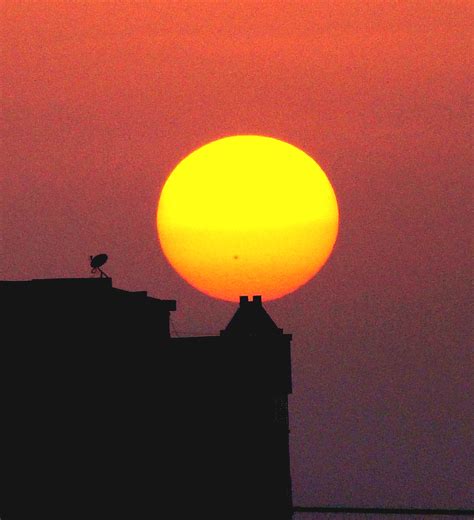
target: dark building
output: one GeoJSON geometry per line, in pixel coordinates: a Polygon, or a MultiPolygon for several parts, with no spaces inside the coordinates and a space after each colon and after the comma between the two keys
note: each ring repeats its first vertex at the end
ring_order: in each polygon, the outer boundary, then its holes
{"type": "Polygon", "coordinates": [[[242,297],[235,315],[219,336],[170,338],[169,314],[176,309],[176,301],[151,298],[144,292],[130,292],[116,289],[109,278],[0,282],[3,338],[0,354],[1,415],[0,514],[2,520],[70,518],[189,520],[193,518],[255,520],[289,520],[292,515],[291,484],[289,462],[288,396],[291,392],[290,336],[277,327],[263,307],[260,297],[242,297]]]}

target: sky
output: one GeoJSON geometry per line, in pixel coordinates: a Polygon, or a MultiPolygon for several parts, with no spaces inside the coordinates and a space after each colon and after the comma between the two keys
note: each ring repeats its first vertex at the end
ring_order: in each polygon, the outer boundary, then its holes
{"type": "Polygon", "coordinates": [[[341,229],[332,256],[320,273],[298,291],[265,305],[275,322],[292,336],[294,394],[290,398],[291,448],[294,500],[297,505],[325,505],[462,508],[472,506],[470,455],[472,340],[470,284],[471,278],[472,126],[471,122],[472,2],[459,0],[207,1],[4,1],[1,6],[2,52],[1,256],[0,279],[90,277],[89,254],[108,253],[107,271],[117,288],[148,291],[151,296],[178,300],[172,323],[179,335],[219,334],[235,311],[235,305],[207,297],[186,284],[167,263],[156,238],[156,207],[162,185],[177,163],[195,149],[217,138],[239,134],[260,134],[287,141],[311,155],[325,171],[338,197],[341,229]]]}

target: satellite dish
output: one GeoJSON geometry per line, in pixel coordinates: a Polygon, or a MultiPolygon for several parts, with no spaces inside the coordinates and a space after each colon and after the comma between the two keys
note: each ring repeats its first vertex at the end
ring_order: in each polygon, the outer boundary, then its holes
{"type": "Polygon", "coordinates": [[[90,256],[90,259],[91,273],[95,274],[95,273],[99,272],[100,274],[100,278],[109,278],[109,276],[100,268],[107,262],[108,258],[109,257],[105,254],[99,254],[94,256],[90,256]]]}

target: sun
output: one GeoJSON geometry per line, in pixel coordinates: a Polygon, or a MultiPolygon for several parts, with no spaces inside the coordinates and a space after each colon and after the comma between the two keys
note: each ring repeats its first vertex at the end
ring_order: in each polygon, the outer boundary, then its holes
{"type": "Polygon", "coordinates": [[[337,237],[339,217],[336,197],[328,178],[318,164],[307,154],[293,145],[273,138],[254,135],[239,135],[224,138],[211,142],[192,152],[179,163],[169,176],[160,195],[157,212],[157,224],[159,240],[165,256],[177,273],[196,289],[212,297],[229,301],[238,301],[240,295],[260,295],[267,301],[279,298],[296,290],[314,277],[330,256],[337,237]]]}

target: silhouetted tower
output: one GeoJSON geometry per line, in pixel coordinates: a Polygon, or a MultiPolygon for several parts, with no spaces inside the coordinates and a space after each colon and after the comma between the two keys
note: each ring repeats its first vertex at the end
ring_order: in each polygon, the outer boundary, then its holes
{"type": "Polygon", "coordinates": [[[248,449],[249,457],[253,463],[248,470],[248,484],[252,500],[261,504],[261,517],[277,520],[286,520],[292,517],[292,500],[289,449],[288,395],[292,392],[290,343],[292,338],[291,334],[284,334],[282,329],[278,328],[263,307],[261,296],[254,296],[251,302],[247,296],[241,296],[239,308],[221,335],[225,342],[233,349],[238,349],[244,355],[243,366],[247,368],[240,373],[245,375],[241,382],[246,388],[244,392],[246,410],[244,420],[250,436],[248,449]]]}
{"type": "Polygon", "coordinates": [[[263,307],[261,297],[256,295],[251,302],[247,296],[242,296],[238,310],[219,336],[176,338],[171,339],[170,353],[173,359],[168,366],[181,367],[174,382],[170,381],[168,389],[174,397],[174,410],[170,411],[170,415],[176,414],[172,421],[183,434],[171,469],[176,471],[176,483],[185,481],[186,496],[181,497],[192,505],[188,513],[205,512],[207,517],[246,520],[289,520],[292,515],[291,483],[289,461],[288,397],[291,392],[290,336],[278,328],[263,307]],[[192,435],[188,425],[193,425],[192,435]]]}

